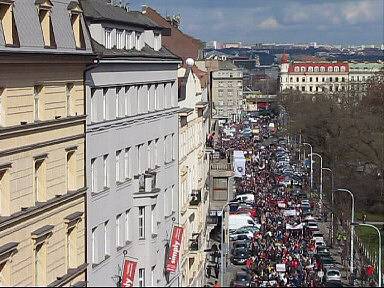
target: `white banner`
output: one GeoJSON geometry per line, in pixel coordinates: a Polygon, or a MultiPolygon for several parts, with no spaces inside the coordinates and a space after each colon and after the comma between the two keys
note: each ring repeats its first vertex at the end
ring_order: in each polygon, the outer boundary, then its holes
{"type": "Polygon", "coordinates": [[[305,224],[301,223],[296,225],[286,224],[286,229],[289,230],[299,230],[303,229],[304,225],[305,224]]]}
{"type": "Polygon", "coordinates": [[[294,209],[289,209],[291,210],[283,210],[283,215],[286,216],[297,216],[301,213],[300,212],[294,209]]]}

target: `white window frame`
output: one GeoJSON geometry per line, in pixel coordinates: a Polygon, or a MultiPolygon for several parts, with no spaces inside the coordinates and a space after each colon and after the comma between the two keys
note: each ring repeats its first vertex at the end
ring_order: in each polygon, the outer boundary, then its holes
{"type": "Polygon", "coordinates": [[[111,49],[113,47],[112,42],[112,33],[113,29],[109,28],[105,28],[104,31],[105,48],[107,49],[111,49]]]}
{"type": "Polygon", "coordinates": [[[151,205],[151,233],[152,235],[156,234],[156,220],[157,222],[156,217],[156,204],[152,204],[154,205],[151,205]]]}
{"type": "Polygon", "coordinates": [[[106,155],[103,155],[103,184],[104,188],[105,188],[109,187],[108,170],[108,154],[104,154],[106,155]]]}
{"type": "Polygon", "coordinates": [[[97,192],[97,179],[96,162],[96,158],[92,158],[94,159],[91,159],[91,190],[93,193],[97,192]]]}
{"type": "Polygon", "coordinates": [[[131,241],[130,236],[131,238],[130,228],[131,224],[130,226],[131,209],[128,209],[125,213],[125,240],[126,242],[130,242],[131,241]]]}
{"type": "Polygon", "coordinates": [[[119,98],[120,100],[120,95],[119,95],[121,91],[122,87],[116,87],[115,91],[116,95],[115,100],[115,117],[118,118],[119,118],[120,114],[120,110],[119,112],[120,107],[119,98]]]}
{"type": "Polygon", "coordinates": [[[95,228],[92,228],[91,236],[92,246],[92,264],[98,264],[97,253],[97,238],[96,240],[97,234],[97,227],[93,227],[95,228]]]}
{"type": "Polygon", "coordinates": [[[135,49],[139,51],[142,49],[141,40],[142,33],[140,32],[135,32],[135,49]]]}
{"type": "Polygon", "coordinates": [[[139,240],[144,240],[145,238],[145,206],[139,206],[138,213],[138,236],[139,240]]]}
{"type": "Polygon", "coordinates": [[[74,88],[74,84],[73,83],[69,83],[67,84],[66,85],[66,100],[67,108],[66,106],[67,117],[70,116],[72,116],[71,109],[72,109],[71,104],[72,99],[71,92],[72,92],[74,88]]]}
{"type": "Polygon", "coordinates": [[[34,86],[34,120],[36,121],[40,120],[41,115],[40,114],[40,95],[42,88],[39,86],[34,86]]]}
{"type": "Polygon", "coordinates": [[[104,256],[110,255],[109,244],[108,229],[109,221],[105,221],[104,224],[104,256]]]}
{"type": "Polygon", "coordinates": [[[103,96],[102,94],[103,100],[102,98],[103,114],[103,119],[104,121],[107,120],[107,98],[108,88],[103,88],[102,90],[103,96]]]}
{"type": "Polygon", "coordinates": [[[158,158],[158,145],[159,139],[158,137],[155,141],[154,150],[154,165],[157,166],[158,166],[159,163],[158,158]]]}
{"type": "Polygon", "coordinates": [[[124,30],[118,29],[116,29],[116,48],[122,50],[120,49],[124,49],[126,44],[125,43],[125,39],[124,30]]]}
{"type": "Polygon", "coordinates": [[[120,164],[121,150],[117,150],[119,151],[116,151],[115,160],[116,161],[115,164],[115,177],[116,183],[121,182],[120,171],[120,164]]]}
{"type": "Polygon", "coordinates": [[[131,148],[129,147],[125,149],[124,154],[124,173],[125,179],[129,179],[131,177],[130,160],[130,156],[131,148]]]}
{"type": "Polygon", "coordinates": [[[140,268],[138,274],[139,272],[138,281],[139,287],[145,287],[145,268],[140,268]]]}
{"type": "Polygon", "coordinates": [[[120,240],[121,240],[121,235],[120,226],[121,222],[120,224],[122,214],[118,214],[116,217],[116,228],[115,226],[116,232],[116,247],[122,247],[123,245],[120,240]]]}

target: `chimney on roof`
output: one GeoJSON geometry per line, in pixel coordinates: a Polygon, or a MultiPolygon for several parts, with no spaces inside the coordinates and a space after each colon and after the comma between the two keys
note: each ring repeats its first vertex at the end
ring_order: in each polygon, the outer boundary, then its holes
{"type": "Polygon", "coordinates": [[[145,4],[141,5],[142,7],[142,13],[145,14],[146,12],[146,10],[148,6],[145,4]]]}
{"type": "Polygon", "coordinates": [[[181,16],[179,14],[177,15],[167,16],[166,19],[168,23],[170,23],[173,27],[178,28],[179,28],[181,20],[181,16]]]}
{"type": "Polygon", "coordinates": [[[130,3],[128,1],[124,0],[108,0],[108,3],[116,7],[119,7],[123,9],[128,12],[129,10],[129,5],[130,3]]]}

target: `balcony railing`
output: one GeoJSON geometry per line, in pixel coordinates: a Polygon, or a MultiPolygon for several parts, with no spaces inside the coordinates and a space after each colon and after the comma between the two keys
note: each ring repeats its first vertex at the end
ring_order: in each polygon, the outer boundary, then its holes
{"type": "Polygon", "coordinates": [[[188,240],[190,241],[189,250],[193,252],[199,251],[199,249],[201,245],[200,237],[200,233],[193,233],[192,235],[192,239],[188,240]]]}
{"type": "Polygon", "coordinates": [[[211,170],[215,170],[228,171],[232,171],[232,164],[230,163],[223,163],[217,162],[219,163],[211,163],[211,170]]]}

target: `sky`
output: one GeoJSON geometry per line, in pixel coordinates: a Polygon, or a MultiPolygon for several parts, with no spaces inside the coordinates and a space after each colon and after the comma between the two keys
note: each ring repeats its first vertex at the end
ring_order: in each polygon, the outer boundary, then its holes
{"type": "Polygon", "coordinates": [[[384,0],[130,0],[130,6],[132,10],[141,10],[141,5],[146,4],[160,12],[163,16],[180,14],[182,31],[204,41],[218,40],[223,42],[236,41],[241,41],[245,43],[307,43],[312,42],[334,44],[378,44],[384,42],[384,0]]]}

